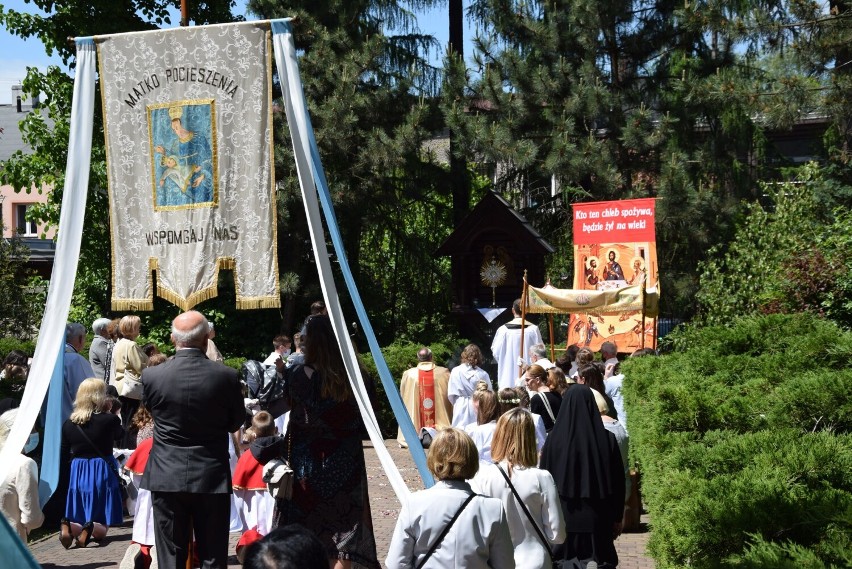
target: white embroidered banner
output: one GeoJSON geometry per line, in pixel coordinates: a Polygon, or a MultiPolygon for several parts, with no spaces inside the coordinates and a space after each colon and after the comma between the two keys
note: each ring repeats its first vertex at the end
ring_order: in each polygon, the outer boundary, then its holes
{"type": "Polygon", "coordinates": [[[157,294],[185,310],[216,295],[219,269],[233,269],[238,309],[279,307],[280,303],[277,260],[276,216],[272,151],[271,50],[269,23],[243,23],[96,37],[104,114],[109,186],[113,281],[112,306],[114,310],[153,310],[153,270],[157,274],[157,294]]]}

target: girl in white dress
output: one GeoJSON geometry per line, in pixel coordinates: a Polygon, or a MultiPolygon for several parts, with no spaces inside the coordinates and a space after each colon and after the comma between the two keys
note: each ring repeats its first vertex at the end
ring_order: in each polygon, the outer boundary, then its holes
{"type": "Polygon", "coordinates": [[[562,510],[554,480],[549,472],[535,468],[539,457],[536,448],[533,420],[529,412],[516,407],[500,417],[492,443],[491,452],[494,463],[482,466],[471,484],[479,493],[501,499],[506,511],[514,552],[516,568],[538,569],[551,565],[550,545],[564,542],[566,534],[562,510]],[[531,516],[526,513],[508,483],[513,486],[531,516]],[[549,542],[544,544],[543,537],[549,542]]]}
{"type": "Polygon", "coordinates": [[[488,390],[492,389],[489,374],[479,367],[483,362],[482,354],[478,346],[471,344],[464,348],[461,354],[461,364],[451,370],[448,386],[448,398],[453,407],[452,426],[462,428],[469,424],[476,422],[476,415],[472,398],[478,383],[483,382],[488,390]]]}
{"type": "Polygon", "coordinates": [[[491,464],[491,445],[494,432],[496,428],[496,421],[499,416],[499,410],[496,394],[480,384],[473,396],[474,404],[477,411],[477,422],[466,426],[465,431],[473,440],[478,451],[480,461],[491,464]]]}

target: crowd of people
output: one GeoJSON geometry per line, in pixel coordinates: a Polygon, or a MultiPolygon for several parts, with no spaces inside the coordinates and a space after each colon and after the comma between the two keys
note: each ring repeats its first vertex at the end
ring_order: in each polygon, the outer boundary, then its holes
{"type": "MultiPolygon", "coordinates": [[[[140,346],[141,320],[132,314],[117,320],[97,319],[93,324],[94,339],[84,359],[85,328],[78,324],[67,325],[62,400],[61,482],[44,512],[39,508],[37,466],[26,454],[39,445],[36,431],[0,489],[0,509],[22,538],[44,522],[51,501],[59,512],[59,541],[67,549],[100,540],[128,513],[134,517],[132,541],[121,567],[184,567],[193,560],[205,567],[227,567],[229,531],[242,533],[236,554],[246,567],[286,567],[287,559],[300,559],[292,567],[380,568],[370,510],[360,415],[329,318],[318,301],[294,338],[275,336],[271,354],[261,363],[266,381],[281,381],[286,406],[253,397],[238,372],[222,364],[222,355],[212,342],[214,327],[197,311],[184,312],[171,323],[175,354],[168,358],[152,344],[140,346]],[[304,550],[299,557],[284,548],[304,550]]],[[[483,367],[482,349],[472,343],[461,350],[460,364],[450,369],[436,364],[431,350],[425,346],[416,353],[417,365],[403,373],[399,392],[428,456],[427,464],[438,483],[404,501],[385,563],[387,567],[579,567],[615,567],[619,563],[613,541],[619,534],[625,500],[631,489],[627,469],[628,432],[621,393],[622,382],[615,344],[605,342],[598,362],[593,351],[571,347],[552,363],[535,324],[511,321],[491,346],[498,364],[497,390],[483,367]],[[519,350],[521,336],[536,340],[519,350]]],[[[26,354],[11,353],[4,364],[6,380],[26,381],[26,354]]],[[[12,402],[0,401],[0,449],[18,413],[12,402]]]]}
{"type": "MultiPolygon", "coordinates": [[[[429,467],[439,484],[414,496],[403,508],[386,562],[388,567],[412,567],[443,558],[436,566],[450,566],[448,559],[464,559],[464,567],[616,567],[619,561],[613,542],[621,534],[626,500],[631,491],[628,463],[628,432],[622,394],[623,378],[614,342],[603,342],[599,358],[590,349],[570,346],[551,362],[537,326],[521,318],[520,299],[512,307],[514,319],[499,328],[491,347],[497,364],[497,392],[482,364],[481,348],[471,343],[462,351],[460,364],[451,370],[432,364],[432,353],[426,346],[418,352],[418,366],[404,372],[402,383],[403,400],[424,445],[429,441],[429,467]],[[503,505],[503,521],[487,508],[487,502],[467,499],[474,494],[496,498],[503,505]],[[456,533],[452,529],[457,523],[474,530],[456,533]],[[509,532],[512,551],[506,552],[505,528],[509,532]],[[438,412],[448,406],[452,413],[438,412]]],[[[638,350],[633,356],[648,355],[652,350],[638,350]]]]}

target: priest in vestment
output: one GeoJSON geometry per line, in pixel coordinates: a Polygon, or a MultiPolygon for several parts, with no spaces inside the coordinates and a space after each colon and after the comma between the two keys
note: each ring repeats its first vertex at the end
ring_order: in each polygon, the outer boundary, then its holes
{"type": "MultiPolygon", "coordinates": [[[[405,371],[401,379],[400,390],[401,398],[415,427],[415,431],[420,435],[422,427],[432,428],[438,430],[452,426],[452,406],[448,398],[448,385],[450,373],[448,369],[434,364],[431,350],[427,347],[423,347],[418,352],[418,365],[405,371]]],[[[397,439],[401,447],[408,447],[400,429],[397,439]]]]}
{"type": "Polygon", "coordinates": [[[522,357],[520,344],[522,333],[524,338],[524,353],[527,354],[530,347],[543,343],[542,337],[538,327],[530,322],[522,322],[521,313],[521,298],[513,303],[512,310],[514,319],[498,328],[491,346],[493,356],[497,363],[498,369],[498,383],[499,389],[523,385],[523,381],[519,379],[523,370],[531,364],[526,356],[522,357]]]}

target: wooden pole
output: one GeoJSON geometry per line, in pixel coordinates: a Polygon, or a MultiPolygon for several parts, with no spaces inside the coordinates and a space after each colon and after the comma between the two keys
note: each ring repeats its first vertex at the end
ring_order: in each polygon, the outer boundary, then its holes
{"type": "Polygon", "coordinates": [[[187,0],[181,0],[180,5],[181,15],[180,26],[185,27],[189,27],[188,15],[187,0]]]}
{"type": "Polygon", "coordinates": [[[646,311],[645,304],[646,298],[645,281],[646,280],[642,279],[641,286],[641,291],[642,313],[641,321],[640,344],[640,349],[645,349],[645,325],[646,311]]]}
{"type": "Polygon", "coordinates": [[[549,322],[550,346],[550,361],[555,364],[555,359],[554,336],[554,321],[553,314],[549,312],[548,316],[549,322]]]}

